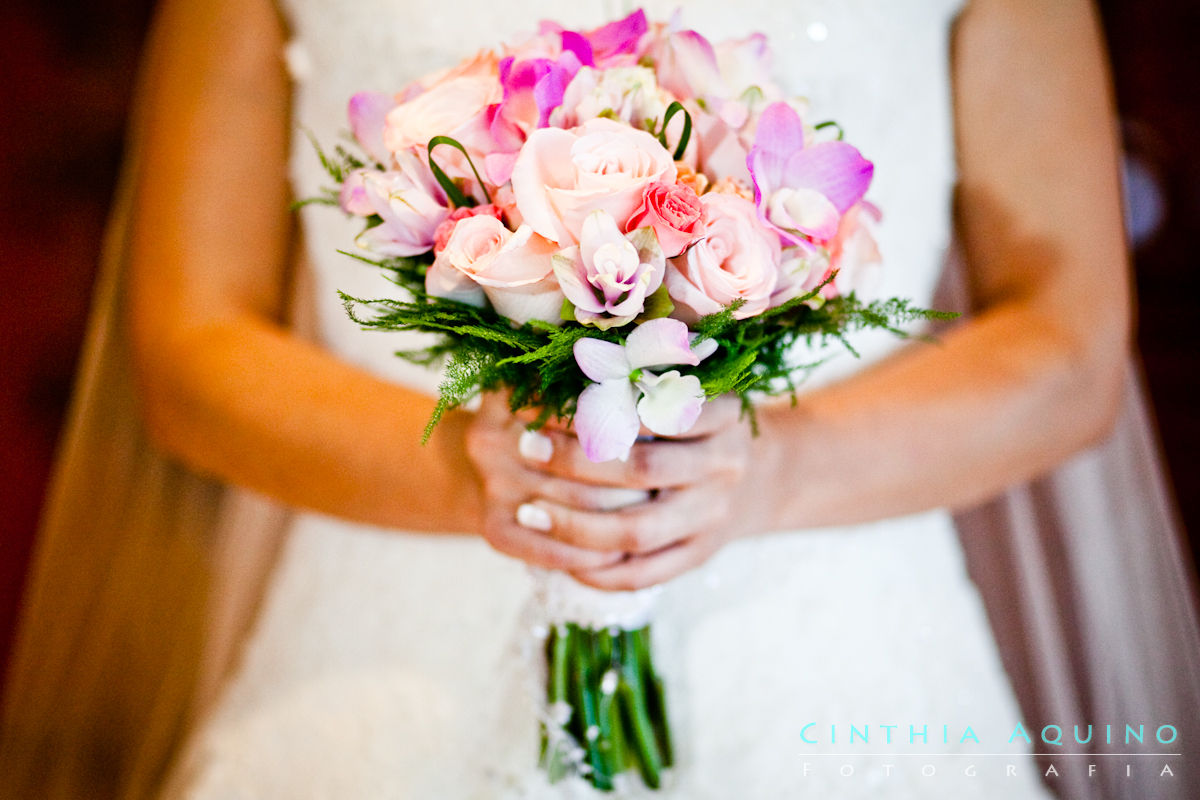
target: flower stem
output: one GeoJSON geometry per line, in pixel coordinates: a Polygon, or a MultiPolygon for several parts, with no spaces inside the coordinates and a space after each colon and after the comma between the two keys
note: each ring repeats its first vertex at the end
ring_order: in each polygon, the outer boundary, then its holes
{"type": "MultiPolygon", "coordinates": [[[[569,633],[556,625],[550,632],[547,643],[548,668],[547,677],[547,700],[550,708],[555,709],[568,702],[568,655],[569,633]]],[[[568,775],[568,761],[561,737],[548,735],[544,724],[542,738],[542,765],[546,769],[550,783],[556,783],[568,775]]]]}
{"type": "Polygon", "coordinates": [[[598,681],[592,655],[591,641],[595,632],[579,630],[579,635],[572,637],[576,659],[576,671],[577,675],[575,705],[581,718],[582,728],[581,744],[585,747],[587,762],[591,768],[590,779],[595,788],[606,791],[613,788],[612,775],[599,747],[597,697],[598,681]]]}
{"type": "Polygon", "coordinates": [[[660,775],[663,767],[654,726],[650,719],[642,677],[649,651],[638,647],[638,638],[633,631],[621,631],[621,663],[622,679],[618,691],[628,729],[639,756],[639,767],[644,781],[649,788],[660,788],[660,775]]]}
{"type": "Polygon", "coordinates": [[[663,769],[672,763],[671,742],[661,679],[655,672],[651,654],[648,626],[637,630],[596,630],[569,623],[552,627],[545,646],[547,661],[547,703],[553,714],[570,709],[560,723],[546,722],[543,729],[541,762],[551,782],[556,782],[577,769],[596,790],[612,791],[614,775],[636,768],[648,788],[660,788],[663,769]],[[561,723],[559,732],[548,728],[561,723]]]}
{"type": "Polygon", "coordinates": [[[665,693],[662,679],[655,673],[650,652],[649,625],[633,632],[633,638],[637,660],[642,667],[642,675],[648,715],[652,723],[664,766],[669,767],[674,764],[673,749],[665,706],[665,693]]]}

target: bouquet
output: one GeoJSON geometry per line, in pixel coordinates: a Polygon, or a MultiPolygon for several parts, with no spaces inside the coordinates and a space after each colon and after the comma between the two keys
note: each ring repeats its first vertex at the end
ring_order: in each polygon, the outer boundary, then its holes
{"type": "MultiPolygon", "coordinates": [[[[392,93],[361,92],[349,100],[349,122],[357,148],[317,152],[336,185],[315,198],[363,220],[356,258],[384,271],[402,291],[390,298],[343,297],[349,315],[366,329],[438,333],[434,345],[398,355],[422,364],[445,364],[440,397],[426,437],[443,413],[482,392],[507,390],[512,410],[536,409],[535,429],[553,417],[570,420],[588,459],[625,459],[643,429],[668,437],[688,432],[708,398],[736,394],[751,424],[755,396],[788,393],[815,363],[796,363],[793,345],[838,340],[860,327],[882,327],[901,335],[904,323],[947,315],[915,308],[902,299],[862,299],[881,262],[870,229],[880,213],[864,199],[874,168],[831,121],[812,124],[805,102],[785,96],[770,78],[768,43],[762,35],[715,43],[675,21],[651,24],[640,11],[592,31],[573,31],[548,21],[523,41],[486,51],[392,93]]],[[[589,590],[561,574],[542,574],[538,594],[546,623],[542,763],[552,781],[579,774],[600,790],[612,789],[630,772],[657,788],[673,759],[663,684],[653,663],[650,630],[654,591],[607,593],[589,590]]]]}

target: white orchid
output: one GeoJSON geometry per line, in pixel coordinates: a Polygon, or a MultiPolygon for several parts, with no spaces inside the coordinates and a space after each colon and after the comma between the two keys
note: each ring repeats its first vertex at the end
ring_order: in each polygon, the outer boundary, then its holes
{"type": "Polygon", "coordinates": [[[624,345],[589,337],[578,340],[574,346],[574,356],[583,373],[594,382],[580,394],[573,424],[590,461],[626,460],[642,425],[652,432],[664,436],[680,435],[690,429],[700,414],[705,397],[699,378],[678,371],[652,372],[649,368],[676,365],[697,365],[717,348],[714,340],[703,340],[693,348],[687,327],[683,322],[668,318],[659,318],[642,323],[629,334],[624,345]]]}

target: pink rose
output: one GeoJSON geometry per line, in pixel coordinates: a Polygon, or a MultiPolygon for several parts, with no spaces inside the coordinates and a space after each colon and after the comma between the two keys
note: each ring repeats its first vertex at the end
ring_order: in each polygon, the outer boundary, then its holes
{"type": "Polygon", "coordinates": [[[513,233],[495,216],[479,214],[458,220],[444,248],[435,259],[426,276],[426,290],[430,295],[447,298],[482,307],[487,299],[498,313],[520,325],[534,318],[557,323],[564,297],[550,273],[552,269],[551,257],[556,248],[525,225],[513,233]]]}
{"type": "Polygon", "coordinates": [[[500,84],[495,77],[457,77],[432,88],[406,103],[397,106],[387,114],[384,135],[385,146],[393,152],[415,147],[424,147],[433,136],[448,135],[457,138],[465,131],[472,133],[479,127],[487,130],[485,113],[488,106],[502,99],[500,84]]]}
{"type": "Polygon", "coordinates": [[[676,184],[653,183],[645,187],[641,204],[624,226],[627,232],[644,227],[652,227],[666,258],[678,255],[699,238],[703,230],[704,216],[704,207],[694,190],[687,186],[676,184]]]}
{"type": "Polygon", "coordinates": [[[502,218],[502,209],[492,204],[470,207],[461,207],[454,210],[449,215],[437,228],[434,235],[434,251],[436,255],[444,249],[458,221],[469,217],[483,214],[492,216],[498,219],[502,218]]]}
{"type": "Polygon", "coordinates": [[[701,198],[706,215],[703,237],[682,254],[669,261],[665,280],[671,299],[698,315],[713,313],[739,299],[746,301],[733,315],[739,319],[754,316],[767,308],[776,284],[780,263],[780,244],[778,238],[758,222],[754,204],[736,195],[710,193],[701,198]]]}
{"type": "Polygon", "coordinates": [[[573,130],[546,128],[533,131],[522,148],[512,170],[512,187],[520,215],[538,234],[563,246],[577,244],[584,219],[594,210],[605,210],[622,228],[640,204],[644,187],[655,182],[674,183],[677,173],[671,155],[651,134],[602,118],[592,120],[573,130]]]}

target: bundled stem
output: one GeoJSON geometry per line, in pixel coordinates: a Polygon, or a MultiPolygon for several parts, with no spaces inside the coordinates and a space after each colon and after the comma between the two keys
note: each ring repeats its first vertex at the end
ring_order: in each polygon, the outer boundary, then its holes
{"type": "Polygon", "coordinates": [[[553,714],[564,705],[570,710],[558,730],[543,729],[542,765],[553,783],[575,771],[601,792],[615,789],[614,776],[636,769],[646,787],[661,788],[664,770],[672,765],[669,724],[665,714],[662,681],[655,670],[650,647],[650,626],[634,630],[597,630],[570,622],[552,629],[546,643],[548,675],[546,699],[553,714]]]}

